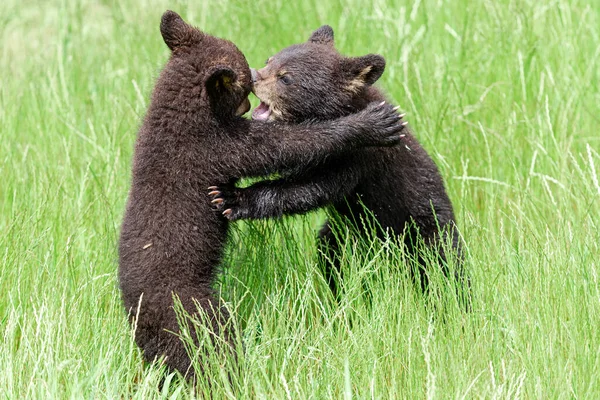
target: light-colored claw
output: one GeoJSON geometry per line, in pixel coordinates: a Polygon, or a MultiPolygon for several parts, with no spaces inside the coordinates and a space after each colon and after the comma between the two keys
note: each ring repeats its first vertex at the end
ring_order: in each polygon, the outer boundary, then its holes
{"type": "Polygon", "coordinates": [[[405,116],[406,116],[406,113],[403,113],[399,115],[400,120],[401,119],[405,116]]]}
{"type": "Polygon", "coordinates": [[[219,187],[215,186],[210,186],[206,189],[211,190],[215,190],[219,187]]]}
{"type": "Polygon", "coordinates": [[[383,101],[378,105],[380,106],[382,106],[387,102],[383,101]]]}
{"type": "Polygon", "coordinates": [[[217,195],[221,194],[221,192],[217,190],[212,190],[212,191],[207,194],[210,195],[217,195]]]}
{"type": "Polygon", "coordinates": [[[401,126],[406,126],[408,123],[408,121],[405,121],[401,123],[401,126]]]}
{"type": "Polygon", "coordinates": [[[227,210],[223,211],[222,215],[226,216],[227,218],[232,212],[232,210],[230,209],[225,209],[227,210]]]}
{"type": "Polygon", "coordinates": [[[398,137],[402,138],[406,137],[406,134],[402,134],[398,137]]]}
{"type": "Polygon", "coordinates": [[[215,199],[210,202],[213,204],[219,204],[223,203],[223,199],[219,198],[215,199]]]}
{"type": "Polygon", "coordinates": [[[393,108],[393,111],[397,111],[400,107],[401,106],[397,106],[393,108]]]}

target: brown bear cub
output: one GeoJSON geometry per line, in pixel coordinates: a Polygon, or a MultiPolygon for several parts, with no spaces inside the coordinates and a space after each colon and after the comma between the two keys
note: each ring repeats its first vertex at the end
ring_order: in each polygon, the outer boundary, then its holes
{"type": "MultiPolygon", "coordinates": [[[[405,233],[405,247],[417,259],[423,291],[427,289],[428,279],[424,260],[420,251],[420,239],[439,254],[441,267],[446,271],[447,265],[441,243],[449,239],[460,261],[459,235],[455,227],[452,205],[445,190],[443,181],[435,164],[407,128],[403,133],[401,146],[385,148],[363,148],[328,157],[325,161],[306,169],[296,171],[280,179],[259,182],[245,189],[226,187],[220,187],[211,194],[218,199],[218,206],[230,220],[249,218],[265,218],[305,212],[326,205],[332,205],[336,212],[347,220],[363,224],[371,214],[377,222],[379,237],[384,238],[387,232],[396,235],[405,233]]],[[[362,110],[371,102],[385,100],[384,95],[372,85],[384,71],[385,61],[381,56],[372,54],[355,58],[344,57],[334,49],[334,36],[331,27],[323,26],[312,34],[308,42],[290,46],[267,60],[266,67],[254,72],[254,92],[261,102],[252,115],[255,120],[280,121],[299,123],[309,120],[326,121],[353,114],[362,110]]],[[[340,246],[332,229],[332,225],[329,221],[321,230],[319,244],[321,253],[334,263],[325,262],[325,274],[332,290],[336,293],[335,275],[339,273],[339,260],[335,255],[340,246]]],[[[370,230],[365,226],[358,226],[361,231],[370,230]]]]}
{"type": "MultiPolygon", "coordinates": [[[[122,226],[119,247],[119,281],[125,307],[136,327],[135,338],[148,362],[165,355],[166,365],[190,377],[195,377],[184,344],[178,336],[181,331],[173,305],[175,295],[187,312],[197,316],[199,306],[210,317],[213,329],[231,343],[232,333],[221,329],[228,321],[228,314],[215,296],[212,286],[227,236],[228,219],[214,213],[205,191],[211,184],[233,184],[243,176],[262,176],[290,168],[309,168],[323,161],[332,154],[348,152],[364,146],[391,145],[398,143],[402,128],[398,115],[390,105],[379,102],[368,106],[365,111],[335,120],[291,125],[251,121],[241,117],[250,107],[247,97],[251,90],[251,73],[244,56],[231,42],[205,34],[187,24],[175,12],[167,11],[162,17],[160,28],[163,39],[172,52],[156,83],[148,110],[138,134],[133,161],[132,184],[122,226]]],[[[201,340],[192,337],[199,346],[201,340]]]]}

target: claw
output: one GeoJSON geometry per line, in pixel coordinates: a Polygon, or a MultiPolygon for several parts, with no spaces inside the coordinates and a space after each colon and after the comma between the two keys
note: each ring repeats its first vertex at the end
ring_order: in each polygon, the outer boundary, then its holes
{"type": "Polygon", "coordinates": [[[387,102],[383,101],[378,105],[380,107],[384,105],[384,104],[387,102]]]}
{"type": "Polygon", "coordinates": [[[210,202],[213,204],[221,204],[223,203],[223,199],[219,198],[217,198],[215,199],[210,202]]]}
{"type": "Polygon", "coordinates": [[[397,106],[393,108],[393,111],[397,111],[400,107],[401,106],[397,106]]]}
{"type": "Polygon", "coordinates": [[[407,125],[408,123],[408,121],[405,121],[401,123],[401,127],[402,125],[403,127],[407,125]]]}
{"type": "Polygon", "coordinates": [[[400,120],[401,119],[405,116],[406,116],[406,113],[403,113],[399,115],[400,120]]]}
{"type": "Polygon", "coordinates": [[[220,191],[216,190],[213,190],[207,194],[211,196],[216,195],[220,195],[221,193],[220,191]]]}
{"type": "Polygon", "coordinates": [[[231,215],[232,211],[231,209],[225,209],[227,210],[223,211],[222,215],[226,216],[224,217],[229,217],[231,215]]]}

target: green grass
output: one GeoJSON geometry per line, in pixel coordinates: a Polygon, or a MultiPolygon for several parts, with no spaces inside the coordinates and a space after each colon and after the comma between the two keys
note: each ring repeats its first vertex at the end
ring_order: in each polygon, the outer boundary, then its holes
{"type": "MultiPolygon", "coordinates": [[[[306,39],[312,30],[327,22],[336,29],[336,46],[347,55],[384,54],[388,65],[379,85],[405,110],[417,136],[437,162],[444,177],[468,248],[467,265],[473,281],[473,311],[466,315],[450,304],[442,310],[429,306],[413,287],[396,248],[375,243],[350,247],[346,257],[345,293],[339,304],[331,300],[316,264],[315,235],[324,212],[277,222],[237,223],[219,285],[243,333],[244,353],[236,363],[213,356],[205,362],[213,377],[213,398],[600,398],[600,183],[600,5],[594,1],[411,1],[375,0],[370,7],[361,2],[207,1],[203,2],[63,1],[4,0],[0,21],[0,293],[0,366],[0,398],[190,398],[195,390],[174,378],[160,391],[161,368],[143,364],[122,308],[117,285],[117,238],[130,178],[130,164],[137,127],[146,109],[153,82],[169,54],[157,30],[162,11],[171,7],[201,29],[236,42],[254,67],[281,48],[306,39]]],[[[198,385],[198,396],[208,392],[209,385],[198,385]]],[[[444,293],[443,279],[433,280],[444,293]]]]}

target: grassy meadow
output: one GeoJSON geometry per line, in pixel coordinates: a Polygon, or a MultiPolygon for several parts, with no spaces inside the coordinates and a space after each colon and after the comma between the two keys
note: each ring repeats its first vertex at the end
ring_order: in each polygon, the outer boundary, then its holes
{"type": "MultiPolygon", "coordinates": [[[[408,0],[340,1],[226,0],[221,1],[3,0],[0,15],[0,351],[0,399],[105,398],[109,399],[184,398],[209,398],[334,399],[600,398],[600,2],[534,0],[408,0]],[[143,363],[124,312],[117,284],[117,239],[129,185],[133,143],[155,79],[169,53],[158,31],[161,13],[169,7],[202,30],[234,41],[255,68],[284,46],[306,40],[312,31],[327,22],[336,30],[336,47],[345,55],[383,54],[388,64],[378,84],[405,111],[416,136],[436,161],[446,183],[467,248],[467,267],[473,286],[473,311],[465,314],[454,304],[430,307],[409,279],[400,250],[390,243],[350,243],[345,256],[344,294],[339,302],[333,301],[316,263],[315,234],[326,213],[321,211],[280,221],[236,222],[217,287],[234,314],[245,350],[236,363],[213,356],[203,362],[212,379],[193,388],[171,375],[161,385],[162,367],[143,363]]],[[[444,293],[444,280],[434,278],[432,284],[444,293]]]]}

